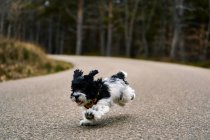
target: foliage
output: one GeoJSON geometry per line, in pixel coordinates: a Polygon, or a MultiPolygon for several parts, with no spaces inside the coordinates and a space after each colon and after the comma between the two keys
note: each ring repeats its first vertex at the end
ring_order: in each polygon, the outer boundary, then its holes
{"type": "Polygon", "coordinates": [[[0,81],[3,81],[13,79],[17,79],[32,76],[50,73],[61,71],[69,68],[72,67],[70,64],[58,61],[53,61],[55,60],[48,59],[43,50],[38,46],[30,43],[26,43],[18,41],[5,39],[0,39],[0,81]]]}
{"type": "MultiPolygon", "coordinates": [[[[175,60],[177,61],[196,62],[210,60],[210,25],[209,27],[210,19],[210,6],[207,0],[202,1],[192,0],[191,1],[183,0],[183,5],[175,5],[176,0],[171,1],[165,0],[154,0],[150,1],[146,0],[141,0],[137,7],[137,13],[134,19],[133,30],[129,36],[133,42],[130,43],[131,51],[126,53],[127,44],[126,33],[126,21],[131,21],[136,2],[138,0],[124,0],[117,2],[113,0],[113,18],[109,19],[108,14],[109,8],[108,4],[110,0],[100,0],[94,1],[88,0],[84,0],[84,12],[82,30],[83,30],[82,39],[82,54],[88,54],[105,55],[105,51],[108,43],[108,24],[112,24],[112,45],[111,52],[112,56],[124,56],[136,58],[142,57],[149,58],[159,57],[166,58],[171,58],[170,53],[172,50],[172,42],[174,38],[174,34],[176,27],[175,14],[180,20],[181,31],[180,35],[184,45],[182,47],[179,43],[175,50],[175,60]],[[128,8],[128,19],[126,19],[126,5],[128,8]],[[183,10],[183,15],[178,12],[183,10]]],[[[77,25],[78,1],[61,0],[11,0],[7,3],[3,3],[6,8],[4,12],[0,12],[0,21],[4,24],[0,24],[0,34],[6,36],[28,41],[32,41],[45,46],[46,53],[57,54],[75,54],[77,35],[76,37],[77,25]],[[50,3],[46,5],[46,1],[50,3]]]]}

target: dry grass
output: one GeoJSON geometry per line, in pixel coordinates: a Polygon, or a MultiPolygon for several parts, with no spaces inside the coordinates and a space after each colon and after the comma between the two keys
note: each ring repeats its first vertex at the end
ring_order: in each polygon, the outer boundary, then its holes
{"type": "Polygon", "coordinates": [[[31,76],[42,75],[44,74],[56,72],[71,68],[72,66],[71,64],[59,61],[52,60],[48,59],[46,55],[42,49],[39,46],[29,43],[22,42],[8,39],[0,39],[0,82],[2,81],[6,81],[12,79],[16,79],[23,78],[31,76]]]}

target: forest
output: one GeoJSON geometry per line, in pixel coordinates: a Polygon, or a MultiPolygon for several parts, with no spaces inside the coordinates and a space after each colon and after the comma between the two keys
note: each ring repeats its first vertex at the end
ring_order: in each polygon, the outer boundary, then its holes
{"type": "Polygon", "coordinates": [[[92,55],[105,56],[112,56],[136,58],[153,59],[167,60],[185,62],[193,62],[210,61],[210,0],[134,0],[0,0],[0,36],[3,38],[11,38],[32,43],[39,44],[47,53],[52,54],[92,55]]]}

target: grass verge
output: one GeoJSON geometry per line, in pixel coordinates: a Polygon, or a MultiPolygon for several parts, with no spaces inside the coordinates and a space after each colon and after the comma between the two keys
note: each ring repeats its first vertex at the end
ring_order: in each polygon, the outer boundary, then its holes
{"type": "Polygon", "coordinates": [[[57,72],[65,70],[73,67],[73,65],[69,63],[66,62],[49,59],[44,52],[39,46],[29,43],[22,42],[9,39],[0,39],[0,82],[15,79],[25,78],[27,77],[41,75],[57,72]]]}

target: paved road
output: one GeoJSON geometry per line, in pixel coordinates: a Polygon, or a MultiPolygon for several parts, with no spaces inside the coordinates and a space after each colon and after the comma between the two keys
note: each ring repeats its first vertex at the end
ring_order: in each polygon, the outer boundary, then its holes
{"type": "Polygon", "coordinates": [[[79,126],[79,121],[81,117],[80,111],[76,104],[70,101],[69,97],[70,91],[70,84],[73,70],[70,70],[56,74],[6,82],[0,84],[0,139],[30,139],[39,140],[48,139],[52,140],[59,139],[88,139],[93,140],[106,139],[122,140],[133,139],[131,140],[149,139],[154,140],[159,139],[196,140],[201,139],[203,140],[210,139],[210,70],[193,67],[145,61],[140,61],[128,59],[91,57],[59,56],[53,56],[59,59],[75,63],[75,68],[80,68],[87,72],[93,69],[98,69],[100,73],[97,77],[105,77],[121,70],[127,71],[130,84],[136,91],[137,97],[134,101],[123,108],[116,105],[112,109],[96,126],[84,127],[79,126]]]}

